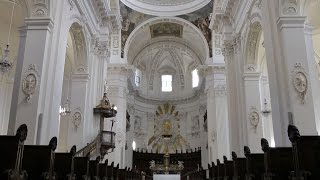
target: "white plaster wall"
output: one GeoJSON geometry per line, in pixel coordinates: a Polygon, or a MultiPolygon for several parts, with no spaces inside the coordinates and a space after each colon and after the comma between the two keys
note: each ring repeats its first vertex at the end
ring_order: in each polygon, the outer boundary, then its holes
{"type": "MultiPolygon", "coordinates": [[[[20,39],[20,34],[18,30],[17,24],[13,24],[12,30],[11,30],[10,34],[9,51],[10,49],[9,56],[9,60],[12,64],[13,62],[13,67],[9,72],[5,73],[0,72],[0,119],[0,134],[3,135],[7,134],[9,120],[11,101],[15,70],[16,70],[16,66],[18,54],[20,39]]],[[[10,23],[10,22],[6,19],[10,17],[2,17],[0,20],[0,58],[2,59],[7,43],[10,23]]],[[[21,16],[16,18],[20,20],[21,16]]]]}

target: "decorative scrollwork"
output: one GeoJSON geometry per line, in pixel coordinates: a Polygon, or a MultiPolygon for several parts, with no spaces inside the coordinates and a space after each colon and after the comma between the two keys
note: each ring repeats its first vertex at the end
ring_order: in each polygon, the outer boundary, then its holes
{"type": "Polygon", "coordinates": [[[80,109],[78,109],[74,112],[73,117],[73,121],[72,119],[73,125],[74,125],[76,129],[80,126],[82,119],[82,112],[81,114],[80,109]]]}
{"type": "Polygon", "coordinates": [[[259,111],[254,107],[253,108],[252,106],[251,111],[248,118],[249,118],[250,123],[253,127],[256,131],[256,129],[259,123],[260,119],[259,111]]]}
{"type": "Polygon", "coordinates": [[[305,98],[308,88],[308,79],[305,71],[301,64],[302,63],[296,63],[292,72],[292,83],[295,90],[297,92],[302,104],[306,103],[305,102],[305,98]]]}
{"type": "Polygon", "coordinates": [[[38,80],[40,75],[39,74],[35,64],[30,64],[27,70],[26,69],[25,75],[22,82],[22,90],[26,96],[26,101],[29,105],[31,102],[31,101],[33,94],[35,94],[38,84],[38,80]]]}

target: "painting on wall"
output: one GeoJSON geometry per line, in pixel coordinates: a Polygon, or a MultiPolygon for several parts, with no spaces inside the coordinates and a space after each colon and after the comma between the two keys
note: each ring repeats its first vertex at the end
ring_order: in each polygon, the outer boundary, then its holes
{"type": "Polygon", "coordinates": [[[152,38],[163,36],[169,36],[182,37],[183,30],[183,26],[175,23],[163,22],[165,23],[158,23],[150,26],[150,33],[152,38]]]}
{"type": "Polygon", "coordinates": [[[211,29],[209,28],[211,16],[211,14],[213,10],[213,2],[212,0],[209,4],[198,10],[194,12],[179,16],[178,17],[185,19],[192,23],[201,30],[208,43],[210,52],[209,52],[211,57],[212,55],[212,46],[211,29]]]}
{"type": "Polygon", "coordinates": [[[121,42],[121,55],[123,58],[124,48],[125,44],[131,32],[140,24],[148,19],[153,17],[154,16],[144,14],[134,10],[130,8],[125,5],[120,1],[120,10],[123,21],[122,22],[122,26],[121,33],[122,37],[121,42]]]}

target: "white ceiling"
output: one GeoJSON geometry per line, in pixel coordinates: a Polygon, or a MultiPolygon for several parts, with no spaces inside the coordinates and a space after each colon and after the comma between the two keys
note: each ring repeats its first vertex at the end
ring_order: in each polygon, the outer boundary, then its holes
{"type": "Polygon", "coordinates": [[[125,55],[129,64],[133,64],[138,55],[142,53],[144,49],[160,42],[164,42],[168,45],[174,43],[179,44],[192,52],[193,56],[201,62],[198,64],[204,64],[209,54],[209,48],[207,43],[201,31],[192,24],[184,19],[178,18],[153,18],[143,23],[134,30],[129,37],[126,43],[124,51],[125,51],[125,55]],[[165,22],[175,23],[183,26],[182,38],[178,37],[168,36],[161,37],[151,38],[150,27],[151,26],[158,23],[163,23],[165,22]]]}
{"type": "Polygon", "coordinates": [[[208,4],[211,0],[121,0],[125,5],[133,9],[142,13],[157,16],[175,16],[189,13],[197,10],[203,7],[208,4]]]}

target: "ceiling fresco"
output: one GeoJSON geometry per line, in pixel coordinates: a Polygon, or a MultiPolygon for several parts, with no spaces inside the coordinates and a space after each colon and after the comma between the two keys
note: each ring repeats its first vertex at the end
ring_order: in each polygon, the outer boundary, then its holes
{"type": "Polygon", "coordinates": [[[150,30],[151,38],[153,38],[163,36],[173,36],[182,38],[183,28],[183,26],[175,23],[171,23],[165,22],[164,23],[160,23],[156,24],[150,26],[150,30]]]}
{"type": "Polygon", "coordinates": [[[194,12],[179,16],[178,17],[185,19],[192,23],[200,29],[206,39],[208,43],[210,52],[210,57],[212,54],[212,44],[211,46],[212,40],[211,35],[211,31],[209,27],[210,24],[211,14],[213,10],[213,2],[212,0],[209,4],[202,8],[194,12]]]}
{"type": "Polygon", "coordinates": [[[123,57],[125,43],[129,36],[132,31],[140,24],[148,19],[149,19],[155,16],[153,16],[144,14],[134,10],[126,6],[121,2],[120,3],[120,7],[121,15],[123,20],[122,23],[122,28],[121,33],[122,37],[121,42],[122,47],[121,52],[121,56],[123,57]]]}
{"type": "MultiPolygon", "coordinates": [[[[123,58],[125,44],[131,32],[139,25],[145,21],[151,18],[155,17],[155,16],[144,14],[134,10],[128,7],[121,2],[120,3],[121,15],[123,19],[122,26],[122,31],[121,29],[122,37],[121,41],[122,47],[121,55],[123,58]]],[[[212,0],[208,5],[194,12],[178,16],[179,17],[184,19],[192,23],[202,32],[208,43],[210,51],[210,57],[212,53],[211,44],[211,31],[209,28],[210,21],[210,16],[212,12],[213,6],[212,0]]],[[[152,37],[169,36],[182,37],[183,27],[180,27],[180,25],[175,25],[172,23],[163,23],[158,25],[156,24],[150,27],[150,30],[152,37]]]]}

